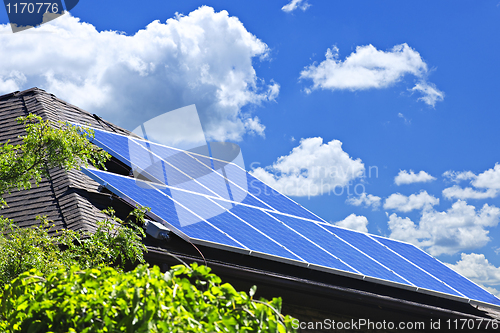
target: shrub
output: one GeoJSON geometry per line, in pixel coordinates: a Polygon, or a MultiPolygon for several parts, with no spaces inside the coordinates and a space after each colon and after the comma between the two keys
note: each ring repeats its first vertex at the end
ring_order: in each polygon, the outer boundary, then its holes
{"type": "Polygon", "coordinates": [[[163,332],[278,332],[294,331],[291,326],[292,317],[280,315],[281,299],[275,298],[269,302],[263,299],[258,301],[253,299],[256,287],[252,287],[249,293],[238,292],[228,283],[221,284],[221,279],[210,272],[210,268],[192,263],[191,267],[181,265],[175,266],[165,274],[161,273],[158,267],[149,268],[142,264],[132,271],[121,273],[113,268],[107,267],[81,270],[74,266],[70,270],[60,269],[46,276],[34,269],[24,273],[7,285],[1,295],[0,318],[0,330],[8,332],[163,332]]]}

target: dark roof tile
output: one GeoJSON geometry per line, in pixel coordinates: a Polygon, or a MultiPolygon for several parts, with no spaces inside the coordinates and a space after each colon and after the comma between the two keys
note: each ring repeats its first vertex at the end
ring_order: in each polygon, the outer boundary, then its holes
{"type": "MultiPolygon", "coordinates": [[[[46,215],[54,222],[56,229],[63,228],[69,228],[75,230],[92,231],[96,230],[96,221],[106,217],[99,211],[114,203],[107,196],[97,193],[98,184],[78,170],[72,170],[68,172],[61,170],[50,170],[51,181],[44,179],[38,187],[34,187],[30,190],[14,191],[10,194],[4,196],[9,206],[0,212],[5,217],[13,219],[21,226],[37,225],[36,216],[46,215]]],[[[0,144],[9,140],[13,144],[21,143],[19,136],[24,134],[23,125],[17,123],[17,118],[32,113],[41,117],[45,120],[83,123],[107,131],[113,131],[130,136],[130,132],[93,115],[54,96],[38,88],[32,88],[21,92],[16,92],[0,96],[0,144]]]]}

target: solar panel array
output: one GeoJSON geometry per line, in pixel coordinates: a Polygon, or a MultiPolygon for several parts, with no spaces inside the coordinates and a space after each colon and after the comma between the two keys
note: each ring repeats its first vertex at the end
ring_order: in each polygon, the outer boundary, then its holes
{"type": "Polygon", "coordinates": [[[119,196],[133,203],[151,208],[151,213],[161,222],[178,235],[195,243],[247,254],[374,282],[468,302],[477,302],[500,306],[500,299],[449,268],[436,259],[411,244],[337,227],[328,223],[252,176],[236,164],[126,136],[94,129],[95,137],[93,142],[132,168],[136,177],[128,177],[90,168],[82,170],[89,176],[119,196]]]}

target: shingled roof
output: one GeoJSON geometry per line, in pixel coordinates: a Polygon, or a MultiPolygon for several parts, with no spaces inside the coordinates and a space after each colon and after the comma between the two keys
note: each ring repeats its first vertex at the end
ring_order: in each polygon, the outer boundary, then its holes
{"type": "MultiPolygon", "coordinates": [[[[54,169],[49,171],[51,181],[43,179],[38,186],[30,190],[14,191],[5,197],[9,207],[0,211],[3,216],[12,219],[21,226],[29,226],[37,223],[36,216],[46,216],[55,223],[55,229],[66,228],[76,230],[95,231],[95,221],[102,219],[103,215],[100,211],[108,206],[113,198],[110,194],[97,192],[98,184],[78,170],[67,171],[54,169]]],[[[62,100],[38,88],[33,88],[20,92],[15,92],[0,96],[0,144],[10,140],[11,144],[20,143],[19,135],[24,133],[23,126],[17,123],[16,119],[21,116],[25,116],[31,113],[40,116],[43,120],[76,122],[90,125],[100,129],[130,135],[129,131],[125,130],[62,100]]],[[[113,160],[111,167],[120,167],[120,162],[113,160]]]]}

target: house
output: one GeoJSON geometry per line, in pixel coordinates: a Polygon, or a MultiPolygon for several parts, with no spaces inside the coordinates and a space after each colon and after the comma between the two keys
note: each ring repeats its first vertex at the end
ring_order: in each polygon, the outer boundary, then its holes
{"type": "MultiPolygon", "coordinates": [[[[437,293],[424,293],[392,284],[357,278],[347,274],[335,274],[329,271],[312,269],[307,265],[292,265],[286,261],[276,261],[269,257],[250,255],[204,244],[195,245],[174,232],[169,232],[167,237],[153,237],[149,235],[143,240],[149,251],[144,255],[148,263],[160,266],[164,270],[179,263],[179,259],[188,262],[205,263],[226,282],[230,283],[238,290],[249,290],[252,285],[258,285],[257,297],[283,297],[283,313],[291,315],[299,320],[303,331],[331,331],[331,324],[336,328],[346,328],[361,331],[389,331],[392,323],[413,331],[422,331],[437,327],[450,328],[461,327],[462,323],[473,324],[474,331],[481,331],[490,320],[500,319],[500,307],[476,302],[469,302],[437,293]]],[[[56,228],[66,228],[74,230],[93,231],[96,227],[95,221],[105,217],[100,211],[108,207],[113,207],[119,217],[125,217],[133,207],[128,200],[103,187],[80,170],[50,170],[50,179],[44,179],[39,186],[28,191],[15,191],[5,198],[10,206],[2,211],[2,215],[15,221],[21,226],[28,227],[37,224],[36,216],[45,215],[54,222],[56,228]]],[[[98,130],[120,135],[136,137],[130,132],[61,100],[49,93],[37,88],[0,96],[0,143],[9,140],[14,144],[23,131],[23,127],[16,122],[16,118],[32,113],[53,121],[65,121],[88,125],[98,130]]],[[[118,175],[128,176],[131,172],[130,166],[114,156],[106,165],[108,171],[118,175]]],[[[155,220],[157,216],[151,215],[150,219],[155,220]]]]}

